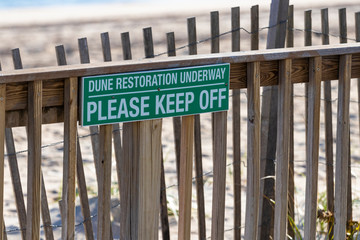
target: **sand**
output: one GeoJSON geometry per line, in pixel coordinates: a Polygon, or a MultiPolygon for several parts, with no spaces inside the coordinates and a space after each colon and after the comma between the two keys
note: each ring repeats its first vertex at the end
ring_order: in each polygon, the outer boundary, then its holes
{"type": "MultiPolygon", "coordinates": [[[[155,54],[161,54],[166,52],[166,32],[175,31],[176,47],[186,46],[187,42],[186,18],[195,16],[197,22],[198,40],[207,39],[210,33],[209,12],[213,10],[220,10],[220,32],[230,31],[230,7],[241,5],[241,26],[250,30],[250,19],[249,10],[252,4],[236,1],[227,1],[221,5],[217,1],[197,2],[186,0],[180,4],[175,2],[171,4],[162,2],[145,6],[137,4],[122,4],[43,8],[0,11],[0,59],[3,70],[12,70],[11,48],[20,48],[24,68],[56,65],[55,46],[62,44],[65,46],[68,64],[76,64],[80,62],[77,47],[77,38],[87,37],[90,51],[91,62],[102,62],[100,33],[109,32],[111,40],[113,61],[123,61],[120,33],[129,31],[132,45],[133,59],[142,59],[144,55],[142,35],[142,29],[152,26],[155,54]]],[[[53,225],[61,224],[58,208],[58,201],[61,197],[63,145],[63,124],[50,124],[43,127],[43,161],[42,166],[53,225]]],[[[295,87],[295,121],[296,203],[297,225],[303,230],[305,183],[305,136],[304,93],[303,84],[295,87]]],[[[296,0],[291,2],[295,7],[295,28],[304,29],[303,12],[309,8],[313,10],[313,29],[320,32],[320,9],[328,6],[330,17],[330,32],[338,36],[338,9],[344,7],[348,9],[348,31],[349,43],[355,38],[354,21],[354,12],[360,11],[360,6],[352,1],[346,1],[322,0],[317,2],[296,0]]],[[[171,119],[164,119],[163,130],[163,147],[168,201],[170,209],[178,209],[173,131],[171,119]]],[[[207,236],[211,236],[211,199],[212,193],[211,122],[209,113],[201,116],[203,152],[204,181],[207,236]]],[[[351,102],[352,163],[354,167],[352,172],[354,207],[354,219],[359,220],[359,204],[360,194],[356,190],[360,156],[357,103],[351,102]]],[[[80,127],[81,146],[89,195],[91,199],[92,213],[96,213],[96,195],[97,187],[90,140],[88,129],[80,127]]],[[[226,239],[232,239],[233,218],[232,151],[231,121],[228,126],[227,178],[225,223],[226,239]]],[[[4,214],[7,230],[19,227],[9,171],[9,165],[6,159],[5,180],[5,197],[4,214]]],[[[241,128],[242,176],[242,226],[244,226],[246,181],[246,90],[242,90],[241,99],[241,128]]],[[[324,124],[322,109],[321,122],[319,196],[323,196],[325,191],[324,124]]],[[[17,155],[24,194],[26,198],[27,152],[17,155]]],[[[25,128],[14,128],[14,134],[17,151],[27,150],[27,145],[25,128]]],[[[268,27],[269,9],[269,1],[260,1],[260,27],[268,27]]],[[[195,185],[193,185],[192,239],[196,239],[197,226],[196,199],[195,185]]],[[[221,37],[221,52],[231,52],[230,34],[221,37]]],[[[241,47],[243,51],[249,50],[250,36],[242,30],[241,35],[241,47]]],[[[115,171],[113,171],[112,179],[113,185],[112,199],[115,206],[119,197],[116,185],[117,180],[115,171]]],[[[177,218],[176,214],[170,217],[172,239],[177,239],[177,218]]],[[[118,206],[113,211],[114,222],[113,229],[114,237],[118,237],[118,206]]],[[[337,90],[333,85],[333,124],[336,124],[337,90]]],[[[199,54],[210,53],[209,40],[197,46],[199,54]]],[[[295,31],[295,46],[303,46],[303,31],[295,31]]],[[[260,32],[260,48],[265,48],[267,29],[260,32]]],[[[76,228],[76,239],[84,239],[82,226],[76,228]]],[[[313,34],[313,45],[321,44],[321,36],[313,34]]],[[[19,231],[8,233],[9,239],[19,239],[19,231]]],[[[188,55],[187,47],[178,51],[176,55],[188,55]]],[[[77,212],[77,223],[83,221],[79,206],[77,212]]],[[[355,81],[351,98],[357,102],[355,81]]],[[[60,238],[61,228],[54,228],[56,238],[60,238]]],[[[330,37],[331,43],[338,43],[338,37],[330,37]]],[[[96,216],[92,221],[96,230],[96,216]]],[[[232,120],[231,110],[227,119],[232,120]]],[[[160,58],[167,57],[164,53],[160,58]]],[[[113,165],[115,170],[115,159],[113,165]]]]}

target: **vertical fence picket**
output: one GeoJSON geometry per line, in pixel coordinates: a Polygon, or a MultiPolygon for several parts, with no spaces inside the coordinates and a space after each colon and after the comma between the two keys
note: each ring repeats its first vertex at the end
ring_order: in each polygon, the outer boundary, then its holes
{"type": "MultiPolygon", "coordinates": [[[[179,183],[180,179],[179,180],[180,173],[179,175],[180,167],[180,152],[181,132],[181,117],[173,117],[173,129],[174,139],[175,149],[177,178],[177,182],[179,183]]],[[[167,47],[168,57],[176,56],[175,37],[175,36],[174,32],[170,32],[166,34],[167,40],[167,47]]]]}
{"type": "MultiPolygon", "coordinates": [[[[79,192],[81,210],[83,215],[84,223],[84,228],[85,236],[87,240],[93,240],[94,238],[92,225],[91,220],[91,215],[87,191],[87,187],[86,183],[83,163],[80,145],[78,135],[76,145],[77,149],[76,166],[76,174],[79,192]]],[[[63,44],[55,47],[55,51],[56,49],[57,62],[59,66],[67,65],[65,50],[63,44]]],[[[61,208],[61,215],[65,211],[61,208]]]]}
{"type": "MultiPolygon", "coordinates": [[[[324,102],[325,114],[324,118],[325,126],[325,145],[326,167],[326,175],[327,207],[329,212],[334,213],[334,170],[333,166],[334,162],[333,151],[333,141],[332,108],[331,85],[331,81],[326,81],[323,83],[324,89],[324,96],[325,100],[324,102]]],[[[321,16],[322,42],[323,45],[329,45],[329,28],[328,9],[326,8],[321,10],[321,16]]],[[[333,221],[328,223],[328,229],[329,239],[332,239],[333,235],[333,221]]]]}
{"type": "Polygon", "coordinates": [[[28,151],[28,172],[27,205],[27,239],[39,239],[40,221],[40,215],[41,201],[40,197],[41,193],[41,135],[42,113],[42,80],[28,82],[28,151]]]}
{"type": "MultiPolygon", "coordinates": [[[[233,167],[234,201],[234,239],[237,240],[241,239],[241,153],[240,132],[241,128],[240,119],[240,89],[233,89],[232,94],[233,94],[232,99],[233,111],[232,115],[233,139],[233,167]]],[[[240,7],[235,7],[231,9],[232,38],[232,51],[236,52],[240,51],[240,7]]]]}
{"type": "MultiPolygon", "coordinates": [[[[197,194],[198,214],[198,235],[199,239],[205,239],[206,237],[205,209],[204,201],[203,182],[202,152],[201,129],[200,119],[200,115],[194,115],[194,140],[195,162],[195,173],[197,194]]],[[[196,22],[196,18],[187,18],[188,41],[189,47],[189,55],[197,55],[197,43],[196,22]]],[[[215,28],[213,32],[216,32],[215,28]]],[[[191,207],[191,204],[188,205],[191,207]]]]}
{"type": "Polygon", "coordinates": [[[337,131],[336,156],[335,189],[335,216],[334,235],[334,239],[345,239],[346,232],[347,206],[347,201],[344,201],[344,196],[347,196],[348,186],[349,144],[349,111],[350,91],[350,87],[352,56],[350,55],[341,55],[339,63],[339,77],[338,98],[337,131]]]}
{"type": "MultiPolygon", "coordinates": [[[[358,13],[355,13],[355,28],[356,42],[360,42],[360,12],[356,12],[358,13]]],[[[358,104],[358,113],[359,129],[360,131],[360,78],[358,78],[357,81],[357,86],[358,104]]]]}
{"type": "MultiPolygon", "coordinates": [[[[307,46],[312,46],[312,11],[310,10],[308,10],[304,12],[304,24],[305,28],[304,35],[304,45],[307,46]]],[[[307,117],[308,111],[308,100],[307,102],[308,96],[308,83],[305,83],[305,129],[307,129],[307,124],[308,115],[307,117]]],[[[306,138],[304,139],[307,139],[307,135],[306,138]]],[[[306,144],[305,144],[306,146],[308,145],[306,144]]]]}
{"type": "MultiPolygon", "coordinates": [[[[139,143],[140,147],[139,156],[139,203],[138,234],[140,239],[158,239],[158,224],[160,208],[160,202],[161,158],[162,148],[161,143],[162,119],[155,119],[157,120],[141,121],[139,124],[139,137],[140,135],[139,143]]],[[[143,33],[145,56],[147,58],[153,58],[154,56],[153,40],[152,35],[152,30],[150,27],[143,29],[143,33]]]]}
{"type": "MultiPolygon", "coordinates": [[[[352,220],[352,190],[351,171],[351,150],[350,152],[351,146],[351,142],[350,138],[351,134],[349,132],[349,164],[348,169],[348,182],[347,201],[347,220],[350,221],[352,220]]],[[[347,27],[346,12],[346,8],[342,8],[340,9],[339,10],[339,25],[340,39],[340,43],[347,43],[347,27]]]]}
{"type": "Polygon", "coordinates": [[[277,140],[277,154],[275,192],[275,200],[276,198],[275,207],[274,232],[274,239],[286,239],[287,228],[286,230],[288,208],[288,183],[289,161],[289,148],[290,130],[289,132],[290,124],[290,109],[291,87],[291,73],[292,63],[290,59],[279,61],[279,74],[278,117],[277,140]]]}
{"type": "Polygon", "coordinates": [[[309,62],[309,82],[308,89],[309,93],[308,104],[309,108],[308,109],[307,141],[306,166],[306,184],[305,207],[305,224],[304,233],[305,239],[315,239],[316,235],[317,200],[318,192],[318,174],[319,152],[319,138],[320,116],[320,105],[322,69],[322,61],[320,56],[315,58],[311,58],[309,62]]]}
{"type": "MultiPolygon", "coordinates": [[[[212,205],[212,231],[211,235],[212,239],[220,239],[220,240],[224,238],[224,225],[225,203],[226,168],[226,140],[227,124],[226,120],[227,116],[227,112],[219,112],[215,113],[212,113],[213,151],[213,167],[214,177],[212,205]]],[[[219,11],[211,12],[211,53],[220,53],[220,41],[219,36],[220,32],[219,25],[219,11]]],[[[199,221],[201,221],[201,218],[205,219],[205,215],[201,217],[199,214],[199,221]]],[[[202,239],[199,235],[199,239],[202,239]]]]}
{"type": "Polygon", "coordinates": [[[227,121],[227,112],[226,111],[222,112],[214,113],[214,137],[213,162],[213,171],[214,175],[213,179],[214,183],[213,185],[212,224],[212,231],[211,238],[214,240],[220,239],[218,240],[224,239],[224,226],[225,204],[225,197],[226,175],[226,157],[227,121]]]}
{"type": "Polygon", "coordinates": [[[245,239],[257,239],[258,229],[259,194],[260,190],[260,63],[258,62],[247,63],[247,73],[248,119],[247,162],[247,186],[246,201],[245,234],[245,239]]]}
{"type": "MultiPolygon", "coordinates": [[[[102,133],[98,127],[99,126],[90,126],[91,139],[93,151],[94,161],[96,170],[98,187],[98,215],[97,238],[100,239],[106,238],[112,239],[112,228],[110,222],[111,189],[111,174],[106,174],[111,168],[111,146],[103,145],[105,141],[111,145],[111,131],[107,128],[111,128],[109,124],[102,127],[102,133]],[[102,142],[100,142],[100,137],[104,138],[102,142]],[[110,131],[110,136],[108,135],[110,131]]],[[[79,49],[80,61],[83,64],[90,63],[90,58],[87,40],[87,38],[78,39],[78,45],[79,49]]]]}
{"type": "MultiPolygon", "coordinates": [[[[41,169],[41,195],[40,199],[41,203],[41,214],[44,227],[45,235],[46,240],[50,240],[54,239],[53,232],[50,215],[46,192],[44,179],[43,176],[41,169]]],[[[12,56],[14,67],[14,69],[18,70],[23,68],[22,60],[21,59],[20,50],[17,48],[12,50],[12,56]]],[[[8,140],[10,145],[14,145],[14,143],[11,143],[12,133],[11,133],[8,140]]],[[[16,176],[16,171],[14,168],[14,176],[16,176]]],[[[14,148],[13,146],[14,150],[15,152],[15,146],[14,148]]],[[[26,214],[25,212],[25,216],[26,218],[26,214]]],[[[42,118],[41,121],[42,123],[42,118]]]]}
{"type": "Polygon", "coordinates": [[[6,111],[5,113],[6,107],[6,84],[0,84],[0,239],[3,240],[4,238],[4,231],[5,227],[3,215],[4,190],[4,168],[5,160],[4,162],[5,154],[4,144],[5,140],[5,117],[6,111]]]}
{"type": "MultiPolygon", "coordinates": [[[[131,123],[123,123],[123,140],[127,139],[123,143],[123,157],[121,158],[120,181],[120,239],[137,239],[137,224],[136,220],[138,215],[137,209],[138,195],[138,165],[139,157],[138,159],[139,138],[138,134],[139,122],[135,122],[131,123]]],[[[128,60],[132,59],[130,39],[129,32],[121,33],[121,38],[123,54],[123,59],[128,60]]]]}
{"type": "MultiPolygon", "coordinates": [[[[98,126],[89,126],[90,130],[92,147],[93,154],[95,167],[96,171],[96,178],[98,182],[99,176],[99,149],[99,131],[98,126]]],[[[81,64],[85,64],[90,63],[90,59],[87,40],[86,38],[80,38],[82,39],[78,39],[78,45],[80,58],[80,62],[81,64]]]]}
{"type": "Polygon", "coordinates": [[[75,209],[76,187],[76,177],[77,155],[77,116],[78,80],[75,76],[75,78],[69,78],[65,79],[64,90],[64,152],[63,175],[63,197],[62,195],[64,209],[62,218],[64,221],[62,224],[62,239],[75,239],[75,209]]]}
{"type": "Polygon", "coordinates": [[[112,146],[112,125],[100,125],[100,145],[99,152],[100,156],[99,161],[99,174],[98,201],[98,218],[97,235],[97,239],[112,239],[111,228],[111,218],[110,214],[111,202],[111,180],[112,146]]]}
{"type": "Polygon", "coordinates": [[[191,213],[191,209],[192,169],[193,152],[194,136],[194,116],[182,116],[181,135],[181,139],[180,172],[180,185],[179,189],[180,193],[179,204],[179,228],[178,239],[190,239],[191,213]]]}
{"type": "Polygon", "coordinates": [[[259,6],[257,5],[251,7],[251,50],[258,50],[259,48],[259,6]]]}
{"type": "MultiPolygon", "coordinates": [[[[120,132],[120,125],[117,123],[112,125],[113,127],[113,141],[115,154],[116,166],[118,182],[118,186],[121,186],[119,185],[120,177],[120,170],[121,166],[120,163],[120,159],[122,155],[122,146],[120,132]]],[[[108,32],[106,32],[101,34],[101,38],[103,55],[103,60],[106,62],[112,61],[111,50],[110,40],[108,32]]]]}
{"type": "MultiPolygon", "coordinates": [[[[295,232],[292,223],[295,218],[295,205],[294,201],[295,197],[294,174],[294,96],[293,98],[294,92],[294,87],[292,83],[291,86],[290,109],[290,136],[289,145],[290,143],[289,150],[289,168],[288,203],[288,229],[287,227],[288,234],[291,238],[295,239],[295,232]]],[[[286,47],[290,48],[294,47],[294,5],[290,5],[288,11],[288,21],[287,32],[286,47]]]]}

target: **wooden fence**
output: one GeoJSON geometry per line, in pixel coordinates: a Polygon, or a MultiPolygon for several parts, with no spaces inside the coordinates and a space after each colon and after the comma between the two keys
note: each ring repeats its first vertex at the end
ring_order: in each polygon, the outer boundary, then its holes
{"type": "MultiPolygon", "coordinates": [[[[19,49],[13,49],[15,71],[3,71],[0,76],[0,147],[6,145],[6,155],[3,147],[0,148],[0,225],[5,226],[3,217],[4,171],[4,158],[8,156],[22,239],[39,239],[40,221],[41,215],[46,239],[54,239],[41,166],[41,129],[43,124],[64,122],[64,151],[62,197],[60,208],[62,223],[62,239],[73,239],[75,235],[75,203],[77,182],[83,219],[92,219],[90,211],[83,164],[77,130],[79,106],[79,78],[85,76],[225,63],[230,63],[230,87],[233,91],[233,109],[234,223],[234,239],[241,239],[241,213],[240,95],[239,89],[247,89],[247,165],[245,239],[256,239],[259,234],[260,177],[260,119],[261,87],[278,85],[278,115],[274,233],[274,239],[285,239],[287,234],[296,236],[287,229],[288,214],[294,220],[294,211],[289,213],[288,202],[293,198],[288,191],[288,182],[294,177],[291,173],[293,152],[292,98],[292,84],[307,83],[306,199],[304,235],[306,239],[315,239],[317,210],[321,81],[324,81],[325,99],[331,100],[330,81],[338,80],[338,94],[335,188],[333,172],[331,106],[326,105],[326,143],[328,167],[327,194],[329,211],[335,214],[334,228],[329,223],[329,232],[333,231],[334,239],[345,239],[346,227],[351,207],[351,181],[349,158],[350,147],[349,136],[349,126],[350,78],[360,78],[360,45],[354,44],[240,52],[239,34],[241,29],[239,20],[239,8],[232,8],[232,33],[233,53],[219,53],[219,17],[217,12],[211,12],[211,55],[187,56],[157,60],[146,59],[140,61],[112,62],[109,36],[105,33],[101,35],[105,63],[91,64],[86,38],[78,40],[81,65],[67,65],[64,46],[55,47],[59,66],[23,70],[19,49]],[[27,207],[26,211],[11,127],[27,126],[28,146],[27,207]],[[344,201],[345,195],[350,201],[344,201]]],[[[170,238],[167,209],[165,177],[161,145],[162,119],[122,124],[122,137],[119,124],[90,127],[94,161],[98,186],[97,239],[111,239],[114,234],[111,227],[110,213],[111,203],[111,182],[112,142],[114,143],[117,174],[120,196],[120,239],[158,239],[158,216],[161,215],[162,236],[165,240],[170,238]]],[[[178,239],[189,239],[191,228],[193,157],[194,161],[198,216],[198,239],[206,239],[200,117],[196,116],[173,117],[179,191],[179,206],[178,239]]],[[[226,184],[227,112],[213,113],[213,185],[211,239],[224,239],[225,188],[226,184]]],[[[197,44],[195,18],[188,18],[189,55],[197,55],[197,44]]],[[[252,9],[252,50],[258,49],[258,9],[255,5],[252,9]]],[[[151,28],[145,28],[144,33],[145,58],[155,57],[153,46],[151,28]]],[[[132,59],[129,34],[121,34],[124,60],[132,59]]],[[[326,10],[322,10],[323,44],[328,44],[328,26],[326,10]]],[[[176,49],[174,34],[168,33],[168,56],[175,56],[176,49]]],[[[83,221],[86,239],[94,239],[94,231],[91,221],[83,221]]],[[[340,20],[341,43],[346,43],[346,20],[340,20]]],[[[292,47],[291,34],[294,29],[289,13],[288,46],[292,47]]],[[[311,36],[307,34],[305,45],[311,45],[311,36]]],[[[306,33],[311,33],[311,24],[306,24],[306,33]]],[[[310,19],[311,12],[306,12],[306,19],[310,19]]],[[[355,22],[360,24],[359,17],[357,13],[355,22]]],[[[344,10],[340,10],[340,16],[344,16],[344,10]]],[[[6,238],[6,230],[1,238],[6,238]]],[[[360,40],[359,30],[356,39],[360,40]]],[[[290,201],[290,210],[294,203],[290,201]]]]}

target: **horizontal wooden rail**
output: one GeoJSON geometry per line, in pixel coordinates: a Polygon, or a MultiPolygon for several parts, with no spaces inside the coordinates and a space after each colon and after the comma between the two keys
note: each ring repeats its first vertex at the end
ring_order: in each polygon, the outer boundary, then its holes
{"type": "Polygon", "coordinates": [[[322,81],[339,79],[339,63],[340,55],[348,54],[352,54],[352,61],[351,78],[360,78],[360,44],[344,44],[340,45],[308,47],[289,49],[278,49],[244,52],[239,52],[205,55],[184,56],[175,58],[154,60],[155,59],[147,59],[139,61],[130,61],[98,63],[74,65],[4,71],[0,75],[0,83],[6,83],[6,92],[7,96],[6,107],[7,114],[6,119],[6,127],[25,126],[27,119],[27,82],[39,80],[43,80],[43,123],[63,122],[64,86],[64,78],[139,71],[193,66],[223,63],[230,63],[230,88],[235,89],[246,88],[247,84],[247,63],[256,61],[260,62],[260,86],[269,86],[278,84],[278,77],[279,61],[285,59],[292,59],[292,67],[291,71],[292,79],[292,83],[299,83],[308,82],[308,78],[309,70],[308,66],[310,57],[322,56],[322,81]]]}

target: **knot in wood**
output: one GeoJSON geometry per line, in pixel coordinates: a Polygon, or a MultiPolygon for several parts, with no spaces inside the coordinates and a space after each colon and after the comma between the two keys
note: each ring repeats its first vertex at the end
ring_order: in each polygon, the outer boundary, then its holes
{"type": "Polygon", "coordinates": [[[248,118],[249,121],[252,125],[254,122],[255,118],[256,117],[252,116],[248,118]]]}

